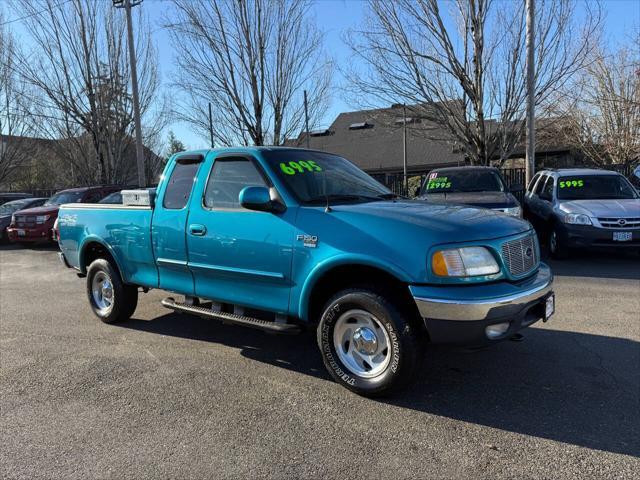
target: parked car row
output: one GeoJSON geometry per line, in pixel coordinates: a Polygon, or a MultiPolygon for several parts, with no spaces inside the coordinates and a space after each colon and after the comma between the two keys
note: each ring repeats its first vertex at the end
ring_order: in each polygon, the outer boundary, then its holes
{"type": "Polygon", "coordinates": [[[587,168],[544,170],[537,173],[526,188],[522,207],[511,192],[522,191],[522,184],[508,188],[498,169],[490,167],[466,167],[436,169],[430,172],[420,189],[418,199],[441,203],[460,204],[497,210],[518,217],[523,217],[531,222],[540,237],[547,245],[551,256],[558,259],[566,258],[572,248],[610,247],[640,250],[640,194],[625,176],[613,171],[587,168]]]}
{"type": "Polygon", "coordinates": [[[0,240],[15,243],[48,243],[52,241],[52,229],[57,218],[60,205],[70,203],[97,203],[112,193],[119,193],[123,187],[112,185],[97,186],[68,189],[56,193],[49,198],[24,198],[27,194],[1,194],[7,198],[19,196],[23,198],[9,201],[0,206],[0,240]]]}

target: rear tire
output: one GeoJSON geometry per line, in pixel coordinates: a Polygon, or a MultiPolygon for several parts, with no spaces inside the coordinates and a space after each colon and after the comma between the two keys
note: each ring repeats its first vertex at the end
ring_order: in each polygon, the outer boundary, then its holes
{"type": "Polygon", "coordinates": [[[552,225],[550,231],[548,241],[548,246],[551,257],[555,259],[560,260],[568,258],[569,254],[569,249],[561,233],[556,225],[552,225]]]}
{"type": "Polygon", "coordinates": [[[325,366],[335,381],[357,394],[370,397],[385,395],[404,387],[412,377],[420,358],[421,351],[418,331],[409,321],[408,316],[395,306],[388,295],[366,288],[352,288],[337,293],[325,305],[317,331],[317,340],[325,366]]]}
{"type": "Polygon", "coordinates": [[[90,305],[95,315],[102,321],[110,324],[128,320],[133,314],[137,306],[138,290],[136,286],[124,284],[117,270],[108,260],[100,258],[93,261],[87,271],[87,293],[90,305]]]}

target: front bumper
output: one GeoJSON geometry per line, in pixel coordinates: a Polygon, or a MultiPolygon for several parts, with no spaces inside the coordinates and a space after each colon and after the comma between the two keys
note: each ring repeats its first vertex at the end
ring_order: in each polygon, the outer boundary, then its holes
{"type": "Polygon", "coordinates": [[[604,247],[607,248],[611,247],[618,248],[640,247],[640,229],[622,229],[602,228],[589,225],[575,225],[560,223],[560,234],[565,242],[569,247],[586,248],[604,247]],[[632,232],[632,240],[628,241],[613,241],[613,232],[632,232]]]}
{"type": "Polygon", "coordinates": [[[545,309],[547,298],[552,295],[553,276],[549,267],[542,263],[538,271],[530,277],[517,283],[499,282],[479,285],[449,286],[435,286],[413,285],[409,287],[433,343],[442,343],[471,346],[480,346],[506,339],[522,329],[545,317],[545,309]],[[501,335],[490,339],[485,332],[489,325],[508,323],[508,329],[501,335]]]}

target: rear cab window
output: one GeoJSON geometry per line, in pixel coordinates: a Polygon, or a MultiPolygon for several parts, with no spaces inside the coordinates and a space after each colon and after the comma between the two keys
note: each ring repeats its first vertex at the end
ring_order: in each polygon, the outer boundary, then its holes
{"type": "Polygon", "coordinates": [[[200,164],[200,162],[189,161],[181,162],[179,158],[176,162],[164,192],[163,207],[167,209],[172,209],[179,210],[185,207],[189,199],[200,164]]]}

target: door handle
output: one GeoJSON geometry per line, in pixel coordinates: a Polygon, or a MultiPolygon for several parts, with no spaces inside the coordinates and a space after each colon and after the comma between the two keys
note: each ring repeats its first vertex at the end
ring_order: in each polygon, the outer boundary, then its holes
{"type": "Polygon", "coordinates": [[[201,236],[205,235],[207,231],[205,226],[200,224],[191,224],[189,227],[189,233],[192,235],[197,236],[201,236]]]}

